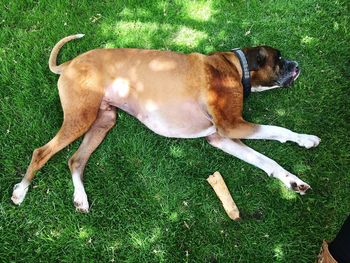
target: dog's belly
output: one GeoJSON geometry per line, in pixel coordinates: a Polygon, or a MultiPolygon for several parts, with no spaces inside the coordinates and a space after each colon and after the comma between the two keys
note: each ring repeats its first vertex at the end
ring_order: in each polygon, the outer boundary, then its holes
{"type": "Polygon", "coordinates": [[[154,110],[148,110],[148,109],[139,111],[135,116],[138,119],[144,124],[151,130],[156,133],[160,135],[168,137],[183,138],[196,138],[208,136],[216,132],[215,126],[207,119],[205,117],[203,113],[197,110],[195,105],[185,103],[185,104],[174,107],[170,107],[165,109],[161,108],[154,110]]]}
{"type": "Polygon", "coordinates": [[[145,100],[135,97],[131,94],[125,98],[107,90],[106,94],[102,101],[121,109],[126,112],[135,117],[154,132],[160,135],[168,137],[183,138],[196,138],[208,136],[216,132],[216,129],[208,116],[196,101],[191,100],[187,101],[178,100],[174,99],[170,101],[158,101],[149,99],[145,100]]]}
{"type": "Polygon", "coordinates": [[[181,105],[167,105],[167,107],[158,107],[157,104],[147,103],[137,103],[133,102],[127,103],[114,105],[134,116],[151,130],[156,133],[165,137],[184,138],[196,138],[208,136],[216,132],[216,128],[199,108],[193,103],[184,103],[181,105]]]}

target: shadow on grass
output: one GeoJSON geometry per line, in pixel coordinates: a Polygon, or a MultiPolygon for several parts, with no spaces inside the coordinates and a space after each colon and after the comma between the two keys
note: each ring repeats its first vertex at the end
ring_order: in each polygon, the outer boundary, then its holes
{"type": "MultiPolygon", "coordinates": [[[[241,28],[232,28],[233,21],[223,20],[222,17],[225,13],[221,8],[220,1],[177,3],[173,2],[169,3],[165,3],[161,1],[153,1],[144,4],[126,7],[118,14],[101,19],[99,32],[106,41],[102,47],[127,47],[167,49],[184,52],[203,52],[207,53],[226,46],[233,47],[250,42],[248,38],[244,39],[244,31],[252,25],[246,22],[241,23],[241,28]]],[[[238,8],[239,5],[231,4],[232,8],[238,8]]]]}
{"type": "MultiPolygon", "coordinates": [[[[237,159],[220,153],[199,140],[178,143],[174,140],[157,138],[135,121],[127,117],[120,122],[116,129],[121,126],[128,132],[137,130],[142,139],[132,145],[135,136],[115,134],[113,140],[104,143],[104,152],[98,151],[89,162],[96,174],[90,174],[87,167],[87,191],[92,197],[92,211],[89,216],[77,215],[72,211],[68,213],[73,220],[69,225],[79,225],[67,236],[88,245],[81,255],[107,249],[112,254],[124,253],[125,259],[140,250],[140,257],[151,250],[161,258],[168,253],[165,258],[178,259],[194,255],[192,260],[200,262],[213,254],[220,259],[242,254],[246,262],[259,262],[259,256],[274,257],[277,261],[292,262],[302,249],[309,262],[315,253],[318,240],[322,235],[323,225],[335,226],[336,212],[327,217],[326,224],[317,223],[325,221],[318,215],[322,209],[308,210],[309,196],[300,198],[280,185],[277,181],[273,182],[255,168],[248,168],[244,171],[230,171],[241,166],[237,159]],[[242,199],[247,210],[258,207],[265,211],[262,223],[256,228],[256,221],[248,220],[240,224],[231,224],[204,179],[213,168],[226,169],[227,175],[238,174],[227,179],[230,189],[242,199]],[[110,241],[110,247],[106,248],[99,234],[110,241]],[[92,252],[94,246],[88,242],[96,236],[97,249],[92,252]],[[301,246],[299,241],[291,240],[297,235],[306,241],[301,246]],[[149,144],[141,152],[138,147],[145,144],[142,140],[148,140],[149,144]],[[102,174],[117,175],[113,178],[101,179],[102,174]],[[261,247],[254,245],[255,241],[265,244],[261,247]],[[242,243],[245,247],[233,247],[242,243]],[[127,222],[118,222],[119,218],[127,222]],[[221,233],[222,228],[228,233],[221,233]]],[[[183,52],[199,52],[204,53],[260,44],[271,44],[298,56],[305,56],[303,60],[315,77],[299,94],[308,98],[317,92],[320,103],[314,98],[302,104],[305,111],[315,115],[329,116],[333,110],[334,117],[303,116],[299,118],[278,106],[276,111],[268,109],[263,113],[291,121],[300,128],[317,129],[317,124],[311,125],[311,120],[333,128],[325,128],[329,149],[324,156],[323,173],[335,176],[329,167],[329,156],[345,156],[344,138],[333,135],[341,129],[346,133],[346,125],[339,116],[348,116],[343,97],[347,99],[343,76],[337,73],[336,67],[347,72],[343,57],[333,56],[346,43],[345,39],[334,40],[333,30],[340,30],[346,21],[338,18],[338,1],[334,3],[311,1],[297,1],[285,3],[274,1],[255,2],[251,1],[223,1],[187,2],[187,3],[157,1],[122,3],[103,2],[91,4],[83,2],[75,11],[72,4],[56,9],[64,12],[48,15],[48,21],[41,21],[38,15],[29,21],[11,18],[13,28],[9,32],[7,52],[20,46],[25,50],[36,49],[36,54],[49,54],[50,45],[45,46],[41,37],[45,31],[53,42],[65,34],[86,33],[86,40],[95,40],[66,45],[62,52],[69,60],[83,48],[90,49],[97,47],[129,47],[167,49],[183,52]],[[314,91],[313,87],[327,84],[324,74],[332,86],[335,79],[340,80],[332,91],[324,89],[314,91]],[[27,34],[26,25],[36,22],[41,32],[27,34]],[[63,27],[64,20],[79,15],[83,16],[73,26],[70,20],[67,27],[63,27]],[[27,37],[36,40],[39,46],[32,45],[34,41],[26,41],[27,37]],[[21,41],[12,41],[12,34],[16,34],[21,41]],[[327,69],[321,74],[317,71],[320,67],[327,69]],[[50,22],[62,22],[62,27],[50,22]],[[326,39],[320,33],[323,29],[326,33],[326,39]],[[328,67],[330,61],[336,66],[328,67]]],[[[44,119],[59,120],[57,125],[61,124],[60,114],[52,116],[56,111],[60,112],[58,97],[52,90],[51,84],[56,83],[56,76],[49,74],[51,81],[42,89],[27,89],[20,93],[15,88],[12,94],[15,98],[20,94],[25,98],[18,108],[23,116],[23,109],[36,108],[25,103],[47,95],[53,97],[44,108],[39,98],[44,119]]],[[[22,76],[28,76],[27,85],[38,86],[38,72],[42,73],[41,80],[47,80],[47,57],[42,56],[39,64],[44,66],[28,67],[34,58],[27,59],[27,63],[18,63],[20,70],[14,70],[15,76],[6,71],[7,79],[6,86],[13,87],[12,80],[22,76]]],[[[322,208],[330,195],[335,186],[316,175],[312,178],[316,160],[295,162],[292,169],[297,172],[304,173],[328,191],[323,196],[318,193],[315,203],[322,208]]],[[[36,208],[32,192],[22,211],[30,210],[30,215],[40,221],[43,212],[36,208]]],[[[71,191],[66,195],[61,192],[65,201],[58,216],[63,218],[71,208],[71,191]]],[[[335,171],[346,164],[344,157],[331,162],[335,171]]],[[[55,221],[54,209],[47,211],[51,216],[47,223],[55,221]]],[[[59,230],[52,230],[52,238],[61,236],[59,230]]],[[[29,249],[36,249],[37,243],[28,241],[29,249]]],[[[21,250],[7,242],[7,248],[15,247],[14,254],[21,250]]],[[[257,108],[264,112],[264,100],[257,108]]],[[[16,208],[14,218],[21,214],[21,210],[16,208]]],[[[290,155],[286,158],[290,164],[294,157],[290,155]]],[[[20,86],[26,79],[20,79],[16,85],[20,86]]],[[[265,116],[261,116],[261,121],[271,121],[265,116]]],[[[17,163],[13,161],[8,167],[16,167],[17,163]]],[[[61,221],[62,228],[66,227],[67,221],[61,221]]],[[[74,252],[76,241],[70,244],[74,252]]],[[[52,203],[60,203],[57,197],[52,203]]],[[[18,231],[20,237],[26,231],[18,231]]],[[[68,244],[62,239],[65,249],[68,244]]],[[[280,152],[281,160],[286,156],[280,152]]],[[[24,144],[21,137],[18,144],[24,144]]],[[[30,237],[28,230],[24,237],[30,237]]],[[[0,53],[6,49],[1,46],[0,53]]],[[[44,2],[41,8],[47,8],[44,2]]],[[[282,103],[284,108],[288,100],[282,103]]]]}

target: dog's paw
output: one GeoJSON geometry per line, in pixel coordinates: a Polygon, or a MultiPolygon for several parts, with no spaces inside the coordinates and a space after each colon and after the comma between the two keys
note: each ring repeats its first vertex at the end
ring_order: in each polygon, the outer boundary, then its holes
{"type": "Polygon", "coordinates": [[[19,205],[22,203],[27,193],[28,189],[28,187],[24,187],[21,183],[19,183],[15,185],[13,189],[13,193],[11,199],[14,204],[19,205]]]}
{"type": "Polygon", "coordinates": [[[86,191],[76,191],[74,194],[74,198],[73,203],[74,201],[74,206],[76,207],[76,211],[84,213],[88,213],[89,211],[89,205],[86,193],[84,192],[86,191]]]}
{"type": "Polygon", "coordinates": [[[297,142],[299,145],[300,146],[304,147],[308,149],[318,146],[321,140],[319,137],[312,135],[302,134],[298,134],[297,142]]]}
{"type": "Polygon", "coordinates": [[[301,195],[305,195],[306,191],[312,187],[306,183],[301,181],[301,183],[299,182],[292,182],[290,185],[291,189],[300,194],[301,195]]]}
{"type": "Polygon", "coordinates": [[[306,183],[300,179],[295,175],[283,169],[278,169],[270,174],[272,175],[272,176],[282,181],[282,182],[287,188],[292,190],[300,194],[300,195],[304,195],[305,194],[307,190],[311,188],[309,184],[306,183]]]}

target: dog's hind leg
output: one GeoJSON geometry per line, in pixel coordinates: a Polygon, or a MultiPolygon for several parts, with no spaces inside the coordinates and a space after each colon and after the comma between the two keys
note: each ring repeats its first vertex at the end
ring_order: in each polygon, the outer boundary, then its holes
{"type": "Polygon", "coordinates": [[[58,84],[60,97],[64,115],[63,123],[56,136],[45,145],[34,150],[31,161],[28,167],[25,175],[21,182],[15,185],[11,200],[16,204],[21,204],[28,190],[28,188],[35,174],[53,155],[84,134],[90,127],[96,119],[103,93],[93,86],[99,84],[90,80],[90,82],[74,81],[70,78],[69,79],[61,77],[58,84]]]}
{"type": "Polygon", "coordinates": [[[89,205],[86,193],[84,188],[83,181],[83,172],[86,164],[90,156],[97,147],[98,147],[105,137],[108,131],[115,125],[117,116],[115,108],[107,105],[103,105],[100,109],[96,120],[93,124],[89,130],[85,135],[83,140],[79,148],[70,159],[68,163],[70,170],[72,174],[72,178],[74,187],[74,192],[73,201],[77,211],[88,213],[89,209],[89,205]]]}
{"type": "Polygon", "coordinates": [[[213,146],[222,150],[225,152],[230,154],[261,169],[267,173],[270,176],[277,178],[282,181],[287,188],[292,189],[296,192],[301,194],[305,194],[306,190],[310,188],[308,184],[304,182],[297,177],[286,170],[273,160],[261,154],[250,148],[237,139],[233,140],[226,138],[222,137],[218,134],[214,134],[207,137],[207,141],[213,146]]]}

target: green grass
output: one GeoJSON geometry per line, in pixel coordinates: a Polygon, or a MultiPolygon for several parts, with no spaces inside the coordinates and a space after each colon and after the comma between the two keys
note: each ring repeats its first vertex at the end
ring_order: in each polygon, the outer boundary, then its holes
{"type": "Polygon", "coordinates": [[[349,55],[349,6],[347,1],[310,0],[280,1],[228,1],[217,0],[208,2],[172,1],[72,1],[66,4],[61,1],[1,1],[0,11],[0,262],[277,262],[313,262],[323,239],[332,239],[350,210],[350,172],[349,55]],[[86,33],[85,37],[65,45],[60,54],[60,61],[66,61],[90,49],[101,47],[129,47],[167,49],[188,53],[199,52],[223,51],[231,48],[267,44],[279,48],[285,56],[297,60],[303,72],[294,87],[252,95],[245,103],[245,119],[258,123],[278,125],[300,132],[319,135],[323,141],[317,149],[305,150],[292,143],[282,144],[270,141],[247,141],[248,145],[272,158],[310,184],[313,188],[306,196],[300,197],[284,189],[277,181],[267,177],[263,172],[208,145],[204,139],[182,140],[164,138],[154,134],[135,119],[120,111],[117,125],[90,159],[85,175],[85,185],[91,206],[90,214],[76,214],[72,202],[73,188],[67,164],[68,159],[78,147],[79,141],[59,152],[37,175],[23,204],[17,208],[9,202],[13,187],[25,172],[33,150],[51,139],[62,123],[62,112],[56,87],[57,77],[48,70],[49,51],[61,37],[77,33],[86,33]],[[231,222],[205,179],[216,170],[221,172],[243,215],[242,222],[231,222]]]}

